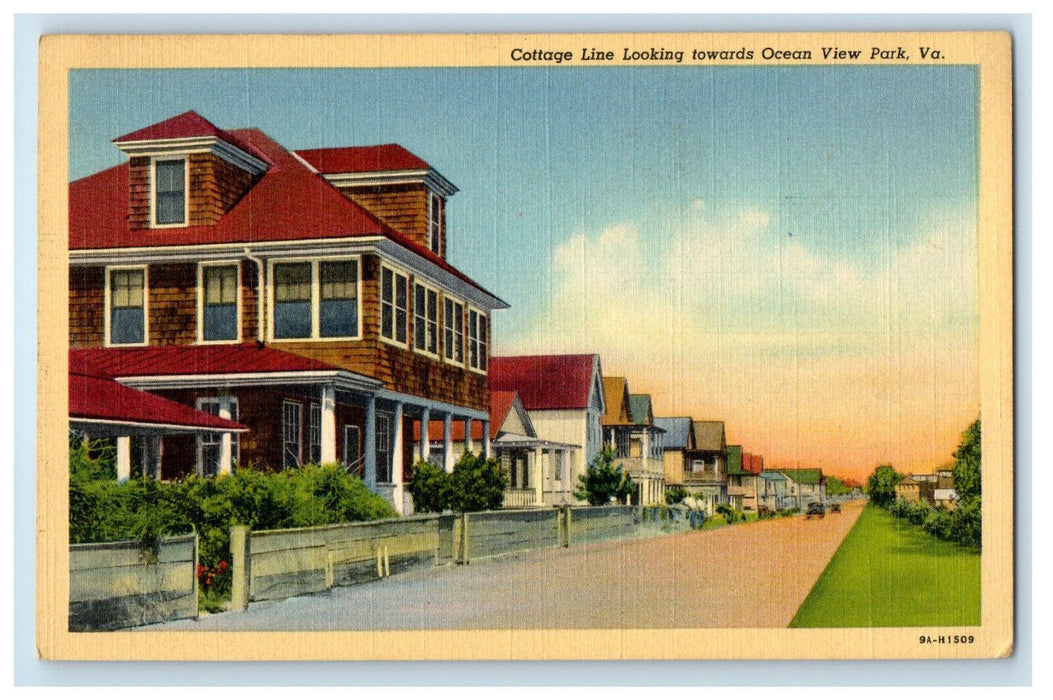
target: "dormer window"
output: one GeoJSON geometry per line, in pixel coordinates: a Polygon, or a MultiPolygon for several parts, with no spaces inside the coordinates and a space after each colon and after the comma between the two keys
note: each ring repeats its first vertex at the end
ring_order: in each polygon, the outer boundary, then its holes
{"type": "Polygon", "coordinates": [[[154,182],[153,222],[155,226],[172,226],[187,225],[187,184],[186,159],[179,159],[154,160],[153,184],[154,182]]]}
{"type": "Polygon", "coordinates": [[[441,255],[441,237],[442,199],[436,194],[429,191],[429,248],[437,255],[441,255]]]}

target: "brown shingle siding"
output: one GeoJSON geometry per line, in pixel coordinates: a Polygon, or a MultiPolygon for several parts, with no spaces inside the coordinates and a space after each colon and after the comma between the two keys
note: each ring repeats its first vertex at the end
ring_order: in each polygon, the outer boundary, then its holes
{"type": "Polygon", "coordinates": [[[149,295],[149,345],[170,345],[191,344],[196,342],[197,322],[197,303],[196,299],[197,267],[194,263],[151,265],[148,273],[149,295]]]}
{"type": "MultiPolygon", "coordinates": [[[[189,180],[188,203],[188,224],[192,226],[214,224],[239,201],[254,183],[254,176],[211,154],[189,154],[187,162],[189,180]]],[[[151,160],[147,157],[134,157],[130,159],[129,182],[129,205],[128,213],[129,227],[133,229],[151,228],[151,160]]]]}
{"type": "MultiPolygon", "coordinates": [[[[341,191],[350,199],[364,208],[384,223],[401,233],[405,234],[424,247],[431,248],[429,233],[428,206],[429,190],[422,185],[391,185],[380,187],[341,187],[341,191]]],[[[445,234],[445,202],[440,196],[440,249],[437,254],[444,258],[446,251],[445,234]]]]}
{"type": "Polygon", "coordinates": [[[105,272],[103,267],[78,267],[70,267],[69,278],[69,312],[70,346],[74,348],[99,347],[104,343],[104,294],[105,272]]]}

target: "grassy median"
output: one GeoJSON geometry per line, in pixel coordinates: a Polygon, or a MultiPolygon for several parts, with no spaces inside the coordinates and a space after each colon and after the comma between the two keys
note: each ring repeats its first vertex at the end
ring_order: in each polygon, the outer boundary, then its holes
{"type": "Polygon", "coordinates": [[[791,622],[790,627],[803,628],[838,627],[891,627],[969,625],[980,625],[980,553],[936,538],[917,527],[895,518],[881,508],[872,505],[866,507],[791,622]]]}

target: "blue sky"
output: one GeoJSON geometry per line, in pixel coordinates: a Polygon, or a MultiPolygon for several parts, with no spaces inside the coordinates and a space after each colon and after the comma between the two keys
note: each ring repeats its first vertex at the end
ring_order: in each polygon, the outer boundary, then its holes
{"type": "Polygon", "coordinates": [[[448,206],[449,259],[513,306],[495,315],[494,341],[497,352],[590,350],[602,353],[606,369],[630,375],[631,390],[654,391],[657,413],[711,413],[729,419],[729,439],[743,439],[799,464],[807,460],[801,428],[816,416],[834,417],[838,389],[857,381],[881,426],[858,429],[867,459],[896,448],[904,418],[893,410],[912,389],[894,377],[913,372],[933,374],[932,399],[916,422],[948,421],[925,440],[930,460],[945,452],[945,434],[977,409],[978,400],[942,419],[948,404],[977,393],[974,384],[976,322],[977,74],[974,67],[677,67],[653,68],[566,68],[73,71],[70,82],[70,179],[76,179],[122,160],[111,139],[192,108],[222,128],[257,126],[290,149],[397,142],[424,158],[461,189],[448,206]],[[958,365],[937,367],[920,348],[967,355],[958,365]],[[844,377],[868,361],[883,369],[872,377],[844,377]],[[801,377],[828,384],[819,392],[801,377]],[[814,377],[801,365],[815,359],[814,377]]]}

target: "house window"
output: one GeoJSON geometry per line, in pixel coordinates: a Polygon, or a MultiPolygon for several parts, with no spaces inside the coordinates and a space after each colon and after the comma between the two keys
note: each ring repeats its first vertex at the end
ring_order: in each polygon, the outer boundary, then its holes
{"type": "Polygon", "coordinates": [[[487,368],[487,317],[482,313],[470,308],[468,315],[468,342],[469,366],[474,369],[485,372],[487,368]]]}
{"type": "Polygon", "coordinates": [[[447,360],[462,365],[464,361],[464,305],[452,299],[445,298],[443,319],[444,333],[444,355],[447,360]]]}
{"type": "Polygon", "coordinates": [[[391,430],[392,416],[384,413],[378,413],[376,417],[375,440],[376,477],[378,483],[390,483],[392,479],[392,435],[391,430]]]}
{"type": "MultiPolygon", "coordinates": [[[[215,476],[219,474],[222,460],[222,433],[207,433],[198,436],[198,460],[197,472],[199,476],[215,476]]],[[[216,397],[197,399],[197,409],[205,413],[235,421],[239,420],[237,399],[233,397],[216,397]]],[[[240,441],[237,433],[231,433],[231,458],[232,464],[237,464],[240,459],[240,441]]]]}
{"type": "Polygon", "coordinates": [[[554,477],[555,481],[561,482],[563,480],[564,460],[564,452],[558,449],[555,453],[554,477]]]}
{"type": "Polygon", "coordinates": [[[408,277],[383,266],[381,278],[381,336],[400,345],[407,345],[408,305],[408,277]]]}
{"type": "Polygon", "coordinates": [[[282,408],[283,455],[282,460],[283,468],[289,469],[300,466],[302,462],[302,404],[290,401],[284,401],[282,408]]]}
{"type": "Polygon", "coordinates": [[[154,225],[178,225],[186,223],[186,162],[183,158],[174,160],[162,160],[154,162],[154,225]]]}
{"type": "Polygon", "coordinates": [[[361,432],[359,426],[355,425],[345,425],[344,432],[344,468],[350,472],[360,475],[362,470],[361,457],[361,432]]]}
{"type": "Polygon", "coordinates": [[[358,333],[358,309],[357,300],[358,266],[355,260],[325,261],[319,263],[320,285],[319,324],[319,335],[326,338],[339,337],[356,337],[358,333]]]}
{"type": "Polygon", "coordinates": [[[201,325],[202,329],[201,339],[205,341],[214,341],[235,340],[239,339],[238,313],[239,274],[237,265],[210,266],[201,267],[202,307],[201,325]]]}
{"type": "Polygon", "coordinates": [[[311,262],[287,263],[274,265],[273,277],[274,281],[274,338],[310,338],[312,334],[312,311],[311,307],[312,269],[311,262]]]}
{"type": "Polygon", "coordinates": [[[278,339],[355,338],[359,335],[358,285],[358,263],[355,259],[275,263],[273,269],[274,301],[273,336],[278,339]]]}
{"type": "Polygon", "coordinates": [[[109,341],[111,345],[142,344],[146,343],[146,306],[145,302],[146,276],[145,267],[135,269],[119,269],[109,270],[109,341]]]}
{"type": "Polygon", "coordinates": [[[438,355],[438,296],[437,292],[420,284],[415,284],[414,319],[414,345],[417,350],[438,355]]]}
{"type": "Polygon", "coordinates": [[[320,464],[321,456],[321,404],[313,403],[309,405],[308,428],[308,444],[309,450],[308,461],[313,464],[320,464]]]}
{"type": "Polygon", "coordinates": [[[440,254],[441,246],[441,233],[442,201],[440,197],[434,193],[429,193],[429,238],[431,251],[436,254],[440,254]]]}

